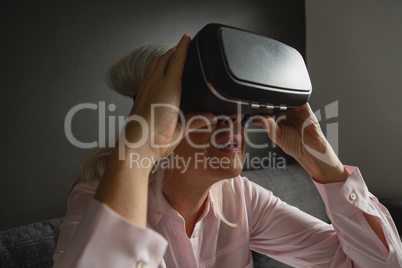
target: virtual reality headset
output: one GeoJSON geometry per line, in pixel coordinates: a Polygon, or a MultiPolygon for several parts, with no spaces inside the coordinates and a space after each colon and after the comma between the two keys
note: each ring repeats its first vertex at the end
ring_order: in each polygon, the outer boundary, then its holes
{"type": "Polygon", "coordinates": [[[306,66],[302,56],[296,49],[270,38],[240,29],[219,24],[207,24],[193,39],[190,45],[183,74],[182,85],[181,109],[184,113],[193,112],[210,112],[218,115],[243,114],[249,115],[260,114],[272,114],[305,104],[311,95],[312,87],[306,66]]]}

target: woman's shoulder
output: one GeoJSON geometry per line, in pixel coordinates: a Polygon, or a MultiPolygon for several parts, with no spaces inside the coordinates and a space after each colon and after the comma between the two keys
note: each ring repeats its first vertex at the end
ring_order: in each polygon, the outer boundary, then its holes
{"type": "Polygon", "coordinates": [[[232,195],[238,198],[245,198],[250,200],[258,196],[262,195],[268,198],[272,198],[272,192],[253,182],[246,177],[240,175],[234,178],[225,180],[222,185],[222,192],[225,196],[232,195]]]}

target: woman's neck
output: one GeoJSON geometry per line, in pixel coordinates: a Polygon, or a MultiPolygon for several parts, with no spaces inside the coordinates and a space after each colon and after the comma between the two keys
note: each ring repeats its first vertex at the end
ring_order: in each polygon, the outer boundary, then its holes
{"type": "Polygon", "coordinates": [[[183,176],[183,174],[178,175],[173,173],[167,181],[163,188],[163,193],[166,199],[169,203],[185,220],[187,237],[191,237],[194,227],[202,213],[211,185],[203,182],[203,178],[198,178],[194,176],[183,176]]]}

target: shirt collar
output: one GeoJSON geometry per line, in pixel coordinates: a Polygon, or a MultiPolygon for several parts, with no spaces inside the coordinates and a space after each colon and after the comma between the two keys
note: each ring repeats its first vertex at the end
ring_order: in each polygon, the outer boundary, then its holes
{"type": "MultiPolygon", "coordinates": [[[[183,221],[183,219],[179,213],[173,208],[171,206],[168,202],[163,194],[156,194],[154,190],[149,189],[148,198],[148,219],[149,223],[152,227],[156,225],[161,221],[163,217],[172,216],[171,218],[179,221],[183,221]]],[[[203,211],[198,221],[200,221],[211,211],[216,215],[214,207],[214,201],[210,190],[208,194],[206,202],[204,204],[203,211]]]]}

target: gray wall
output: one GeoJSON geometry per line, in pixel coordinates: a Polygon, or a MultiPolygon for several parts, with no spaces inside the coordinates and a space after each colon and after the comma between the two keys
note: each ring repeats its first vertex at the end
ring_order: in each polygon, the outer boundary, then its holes
{"type": "MultiPolygon", "coordinates": [[[[40,220],[63,216],[65,212],[68,186],[79,165],[89,150],[76,148],[67,140],[64,130],[64,120],[69,110],[77,104],[106,102],[117,106],[116,112],[107,111],[106,117],[128,114],[131,101],[111,92],[104,83],[104,75],[108,67],[132,48],[145,42],[177,42],[183,33],[195,34],[201,27],[210,22],[220,22],[268,35],[304,51],[305,42],[304,19],[304,1],[295,0],[225,1],[126,1],[0,1],[0,26],[1,40],[0,44],[1,132],[0,168],[1,172],[0,197],[0,230],[40,220]]],[[[98,110],[83,110],[73,118],[72,131],[78,140],[88,142],[98,140],[98,110]]]]}
{"type": "Polygon", "coordinates": [[[339,108],[339,116],[337,120],[339,132],[339,155],[344,163],[359,166],[370,190],[376,195],[384,197],[402,198],[402,177],[401,173],[402,149],[402,107],[401,103],[402,95],[402,1],[398,0],[339,0],[335,1],[323,0],[306,0],[306,28],[307,60],[314,91],[310,102],[315,110],[322,110],[328,104],[338,100],[339,108]]]}

